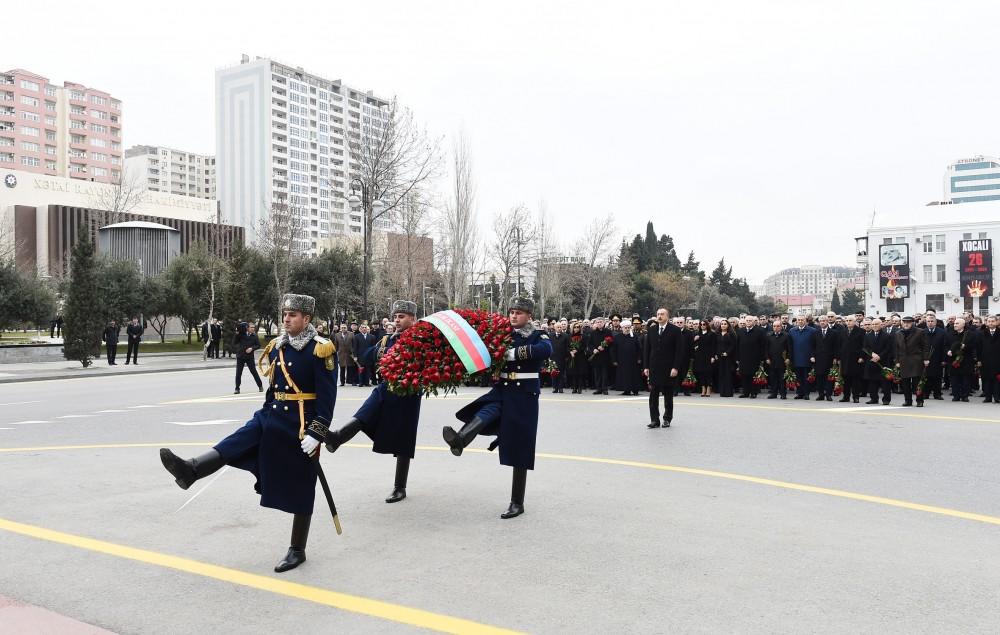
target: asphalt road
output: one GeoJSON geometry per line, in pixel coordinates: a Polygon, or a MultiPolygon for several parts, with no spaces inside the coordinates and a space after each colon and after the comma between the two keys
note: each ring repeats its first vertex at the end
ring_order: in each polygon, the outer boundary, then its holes
{"type": "MultiPolygon", "coordinates": [[[[678,398],[673,428],[648,431],[646,399],[543,394],[536,470],[528,478],[525,516],[503,522],[497,517],[509,501],[510,473],[480,438],[461,459],[447,453],[439,430],[455,422],[453,412],[480,392],[425,400],[406,501],[392,506],[382,501],[392,488],[393,458],[371,453],[365,436],[325,460],[345,531],[337,537],[319,495],[305,565],[281,576],[271,570],[287,548],[291,516],[259,507],[250,475],[231,468],[182,492],[158,463],[158,447],[172,447],[183,457],[200,452],[246,420],[261,402],[258,393],[231,396],[231,369],[0,385],[0,593],[118,633],[355,633],[412,632],[421,628],[470,632],[488,627],[540,633],[707,633],[730,632],[995,633],[1000,622],[1000,575],[994,563],[1000,559],[1000,405],[933,402],[921,410],[820,402],[678,398]]],[[[334,417],[340,421],[360,405],[367,389],[342,388],[334,417]]]]}

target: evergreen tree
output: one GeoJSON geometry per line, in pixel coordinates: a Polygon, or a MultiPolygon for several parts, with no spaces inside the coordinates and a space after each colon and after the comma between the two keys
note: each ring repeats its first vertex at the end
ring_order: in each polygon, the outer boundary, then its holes
{"type": "Polygon", "coordinates": [[[99,354],[101,337],[105,322],[103,313],[94,303],[100,296],[98,277],[99,265],[95,258],[94,246],[88,235],[83,234],[72,251],[69,287],[64,310],[64,355],[66,359],[80,361],[85,368],[91,365],[93,356],[99,354]]]}
{"type": "Polygon", "coordinates": [[[838,291],[839,290],[835,289],[834,290],[831,302],[831,306],[830,310],[836,314],[840,315],[842,310],[842,306],[838,291]]]}
{"type": "Polygon", "coordinates": [[[864,290],[855,288],[857,289],[845,289],[841,302],[841,310],[843,314],[855,313],[864,310],[864,290]]]}
{"type": "Polygon", "coordinates": [[[732,282],[732,266],[727,269],[723,257],[719,262],[717,266],[713,271],[709,279],[709,283],[717,287],[720,293],[724,295],[733,295],[732,282]]]}
{"type": "Polygon", "coordinates": [[[662,271],[679,271],[681,267],[681,263],[676,253],[672,237],[668,235],[664,234],[659,239],[657,248],[658,256],[662,271]]]}
{"type": "Polygon", "coordinates": [[[650,266],[650,260],[647,252],[645,248],[645,244],[641,236],[637,234],[634,238],[629,248],[629,254],[637,272],[647,271],[650,266]]]}
{"type": "Polygon", "coordinates": [[[694,250],[690,251],[686,262],[680,269],[681,273],[698,282],[700,284],[705,282],[705,273],[700,270],[700,262],[695,259],[694,250]]]}

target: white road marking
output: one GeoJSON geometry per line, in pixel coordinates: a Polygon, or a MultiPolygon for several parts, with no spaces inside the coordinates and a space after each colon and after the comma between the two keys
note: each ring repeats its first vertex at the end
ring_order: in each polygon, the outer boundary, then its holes
{"type": "Polygon", "coordinates": [[[862,406],[838,408],[836,407],[819,409],[823,411],[844,412],[859,412],[877,410],[877,411],[899,409],[903,408],[903,406],[867,405],[869,406],[862,406]]]}
{"type": "Polygon", "coordinates": [[[127,412],[127,410],[115,409],[110,409],[106,410],[103,410],[99,411],[98,410],[96,414],[112,413],[118,413],[127,412]]]}
{"type": "Polygon", "coordinates": [[[234,423],[238,420],[218,419],[220,420],[208,420],[187,422],[177,421],[170,421],[165,423],[174,425],[187,426],[196,426],[219,425],[234,423]]]}
{"type": "Polygon", "coordinates": [[[220,477],[228,470],[229,466],[225,465],[219,473],[215,476],[181,506],[174,512],[176,513],[184,509],[187,505],[193,501],[205,491],[220,477]]]}
{"type": "Polygon", "coordinates": [[[13,428],[0,427],[0,430],[12,430],[13,428]]]}
{"type": "Polygon", "coordinates": [[[151,408],[158,408],[162,406],[156,405],[137,405],[135,406],[129,406],[128,408],[132,409],[151,408]]]}
{"type": "Polygon", "coordinates": [[[35,400],[33,401],[26,401],[14,402],[0,403],[0,406],[21,405],[25,404],[40,403],[40,400],[35,400]]]}
{"type": "Polygon", "coordinates": [[[58,419],[66,419],[81,418],[85,418],[95,416],[92,414],[70,414],[68,415],[64,415],[55,417],[58,419]]]}
{"type": "Polygon", "coordinates": [[[11,422],[6,425],[18,425],[33,424],[48,423],[52,423],[47,420],[24,420],[26,421],[11,422]]]}

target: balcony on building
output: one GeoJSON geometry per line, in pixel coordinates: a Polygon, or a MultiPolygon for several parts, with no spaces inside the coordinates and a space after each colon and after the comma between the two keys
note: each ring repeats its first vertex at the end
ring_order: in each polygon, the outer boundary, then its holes
{"type": "Polygon", "coordinates": [[[867,265],[868,259],[868,237],[865,236],[855,238],[856,244],[856,263],[862,266],[867,265]]]}

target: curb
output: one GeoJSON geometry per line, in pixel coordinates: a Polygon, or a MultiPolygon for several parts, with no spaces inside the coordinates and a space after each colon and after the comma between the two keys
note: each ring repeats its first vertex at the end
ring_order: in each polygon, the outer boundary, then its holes
{"type": "Polygon", "coordinates": [[[128,375],[128,376],[146,374],[191,371],[224,369],[229,367],[221,365],[205,366],[197,366],[161,368],[157,369],[123,370],[107,371],[99,374],[87,375],[64,373],[55,375],[18,377],[10,378],[0,378],[0,384],[4,384],[69,379],[87,379],[128,375]]]}

